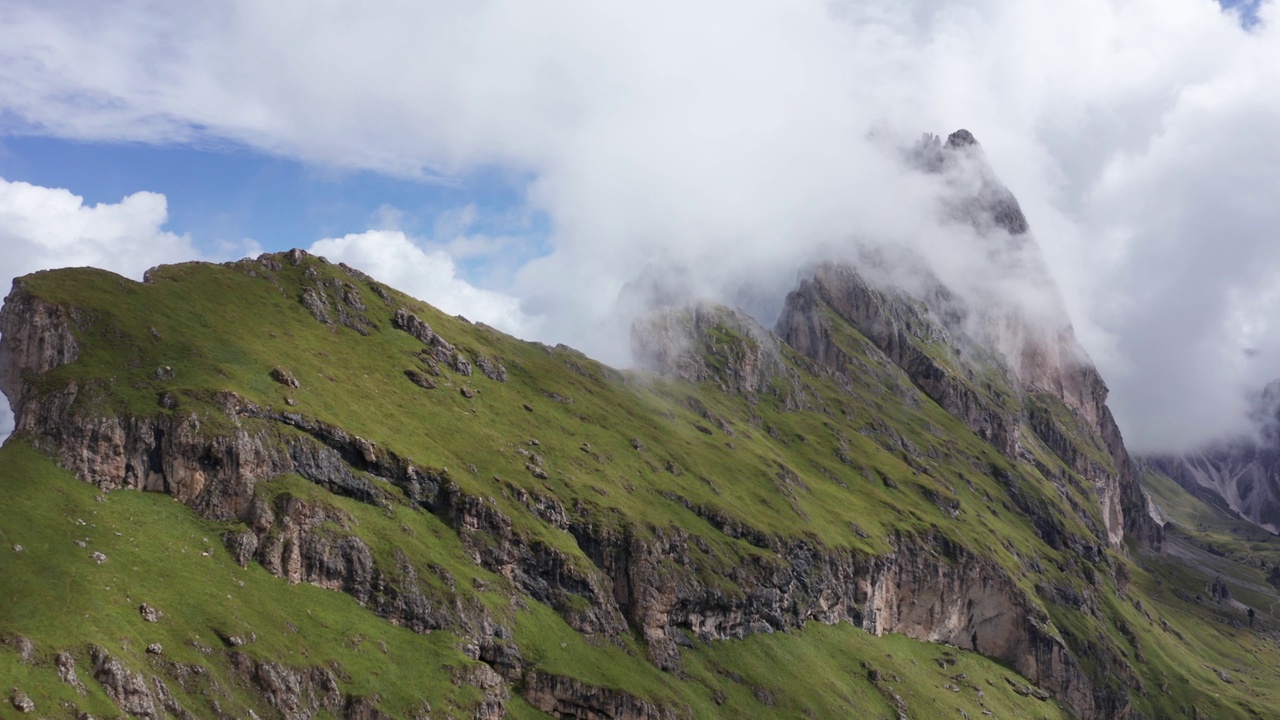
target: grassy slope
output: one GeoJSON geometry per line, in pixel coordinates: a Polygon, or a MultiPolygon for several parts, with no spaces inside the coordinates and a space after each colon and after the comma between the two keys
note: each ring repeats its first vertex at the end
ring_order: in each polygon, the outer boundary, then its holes
{"type": "MultiPolygon", "coordinates": [[[[145,285],[92,269],[39,274],[26,280],[34,294],[82,311],[77,314],[83,358],[38,380],[49,390],[73,380],[81,386],[79,412],[156,415],[161,392],[179,397],[178,413],[198,415],[212,434],[226,425],[209,400],[215,390],[233,390],[256,403],[283,408],[286,395],[298,404],[292,409],[344,428],[426,466],[443,467],[466,492],[492,496],[520,531],[563,549],[587,565],[571,537],[534,519],[507,491],[512,484],[555,498],[600,522],[625,523],[639,529],[678,526],[704,538],[713,551],[699,571],[711,583],[736,558],[762,551],[718,532],[672,497],[715,508],[767,533],[871,552],[885,551],[892,533],[935,530],[1002,564],[1029,592],[1044,581],[1085,589],[1077,559],[1044,546],[989,471],[993,466],[1010,473],[1019,492],[1058,513],[1070,533],[1089,536],[1070,504],[1096,515],[1093,502],[1078,487],[1050,483],[1031,465],[1012,466],[883,363],[854,330],[836,339],[866,370],[865,381],[846,394],[825,380],[806,380],[812,410],[786,413],[771,396],[755,404],[705,387],[618,373],[567,349],[525,343],[445,315],[395,292],[385,305],[366,281],[311,259],[299,267],[181,265],[162,269],[145,285]],[[391,313],[407,306],[469,355],[498,356],[510,372],[507,384],[445,371],[436,390],[425,390],[408,381],[403,371],[420,367],[418,341],[390,326],[391,313]],[[319,324],[298,302],[302,287],[327,278],[350,282],[360,293],[376,328],[369,337],[319,324]],[[543,455],[549,479],[533,478],[518,447],[543,455]],[[276,365],[292,371],[303,387],[289,391],[268,377],[276,365]],[[925,495],[960,502],[956,518],[925,495]],[[731,435],[700,414],[703,407],[726,422],[731,435]],[[159,366],[174,367],[173,380],[155,379],[159,366]],[[785,467],[801,479],[797,484],[779,478],[785,467]],[[457,392],[463,384],[479,392],[469,400],[457,392]]],[[[46,603],[19,602],[30,617],[0,615],[0,631],[28,633],[44,647],[81,647],[89,637],[143,666],[147,627],[136,622],[137,582],[170,578],[147,591],[192,604],[163,642],[175,652],[219,623],[256,628],[259,648],[288,663],[307,665],[295,642],[274,632],[300,608],[334,613],[327,630],[306,635],[321,660],[362,668],[348,692],[381,691],[386,708],[410,701],[382,688],[405,687],[396,672],[437,673],[426,691],[448,698],[447,664],[466,662],[448,633],[409,636],[363,612],[349,598],[313,588],[288,586],[257,568],[242,571],[226,558],[215,529],[164,498],[120,493],[92,504],[93,489],[67,481],[18,445],[0,455],[0,483],[14,483],[14,465],[78,503],[69,513],[107,513],[137,503],[136,513],[156,513],[151,524],[115,519],[128,527],[154,527],[131,551],[122,539],[143,533],[102,536],[110,562],[93,567],[54,521],[58,513],[32,485],[21,494],[32,514],[5,514],[5,534],[54,533],[17,560],[25,563],[46,546],[48,574],[5,573],[4,598],[49,595],[64,578],[140,568],[128,578],[110,574],[76,599],[94,605],[111,591],[107,624],[56,622],[46,603]],[[398,660],[383,663],[364,642],[350,651],[351,634],[385,640],[398,660]],[[221,589],[235,579],[263,593],[253,601],[224,601],[221,589]],[[157,548],[189,557],[192,564],[163,562],[157,548]],[[185,576],[205,566],[218,568],[209,576],[185,576]],[[213,557],[199,557],[207,536],[213,557]],[[212,597],[184,591],[207,586],[212,597]],[[404,657],[434,659],[406,665],[404,657]]],[[[874,639],[851,627],[818,628],[685,651],[687,682],[655,672],[634,640],[618,648],[588,646],[550,610],[534,603],[513,620],[525,655],[547,670],[692,706],[701,714],[793,715],[802,708],[824,717],[847,705],[891,711],[861,663],[904,678],[897,691],[914,708],[937,702],[943,679],[912,670],[935,667],[940,648],[899,639],[874,639]],[[774,688],[775,709],[762,705],[753,687],[774,688]],[[773,658],[789,654],[798,661],[776,668],[773,658]],[[708,704],[717,690],[724,693],[724,707],[708,704]]],[[[309,494],[347,511],[376,550],[403,545],[418,563],[440,565],[493,609],[506,603],[504,582],[471,565],[451,529],[403,505],[384,512],[333,496],[296,479],[283,478],[261,491],[309,494]],[[469,578],[488,580],[491,592],[474,591],[469,578]]],[[[1107,600],[1105,619],[1049,607],[1060,627],[1077,636],[1123,645],[1114,623],[1135,613],[1129,603],[1107,600]]],[[[1017,717],[1029,702],[1051,714],[1051,706],[1010,694],[998,666],[962,653],[970,678],[990,679],[985,702],[1017,717]]],[[[1147,658],[1169,656],[1169,678],[1197,672],[1179,652],[1147,650],[1147,658]]],[[[1135,570],[1135,597],[1158,603],[1143,571],[1135,570]]],[[[1162,635],[1140,627],[1135,635],[1143,647],[1164,648],[1162,635]]],[[[1030,448],[1055,475],[1064,468],[1034,442],[1030,448]]],[[[1206,627],[1195,613],[1185,616],[1184,637],[1206,627]]],[[[24,673],[0,650],[1,667],[24,673]]],[[[963,706],[964,690],[940,695],[963,706]]],[[[1140,701],[1152,709],[1167,705],[1156,698],[1140,701]]]]}
{"type": "MultiPolygon", "coordinates": [[[[256,634],[257,640],[239,648],[252,656],[299,667],[326,665],[342,668],[338,675],[350,678],[343,689],[353,694],[381,693],[383,709],[404,717],[419,707],[421,698],[431,698],[433,705],[468,707],[476,699],[474,690],[452,686],[448,668],[470,663],[447,633],[421,635],[393,626],[364,611],[348,596],[305,585],[289,585],[254,564],[244,570],[233,562],[219,541],[224,526],[203,520],[167,496],[125,492],[100,496],[92,486],[79,482],[21,443],[9,442],[0,451],[6,510],[0,517],[0,607],[0,636],[19,634],[37,643],[41,668],[21,667],[12,648],[0,652],[0,674],[33,696],[44,714],[52,704],[70,701],[100,717],[116,712],[98,685],[90,680],[89,642],[104,647],[130,667],[164,675],[158,660],[146,654],[147,644],[161,643],[164,660],[207,666],[227,697],[212,696],[232,715],[246,716],[249,708],[268,718],[271,714],[231,671],[219,652],[212,657],[197,648],[224,649],[223,636],[256,634]],[[79,674],[91,691],[84,699],[58,681],[51,660],[61,648],[75,652],[79,674]],[[160,624],[145,623],[137,609],[146,602],[165,613],[160,624]],[[96,564],[89,555],[95,551],[107,555],[106,563],[96,564]]],[[[168,683],[181,703],[196,714],[209,713],[208,699],[185,695],[175,683],[168,683]]]]}
{"type": "MultiPolygon", "coordinates": [[[[422,636],[381,621],[345,595],[305,585],[291,585],[256,566],[240,569],[216,540],[226,525],[205,521],[164,495],[122,492],[102,496],[21,443],[11,442],[0,450],[7,510],[0,518],[0,607],[0,637],[23,636],[37,644],[37,663],[24,665],[13,647],[0,646],[0,678],[34,697],[42,717],[72,716],[68,704],[103,718],[118,713],[91,675],[87,644],[100,644],[133,669],[164,678],[180,703],[200,717],[210,713],[211,698],[233,715],[272,717],[272,711],[230,667],[221,637],[256,635],[256,640],[238,649],[252,656],[298,667],[325,665],[335,670],[346,693],[381,695],[380,709],[402,718],[429,702],[436,716],[469,717],[477,692],[452,684],[453,670],[471,662],[459,651],[459,638],[443,631],[422,636]],[[224,693],[186,694],[168,677],[165,662],[202,665],[224,693]],[[57,679],[52,657],[61,649],[71,649],[90,694],[81,696],[57,679]],[[143,621],[137,609],[143,601],[165,612],[158,625],[143,621]],[[145,654],[146,645],[159,642],[165,650],[161,658],[145,654]],[[102,551],[109,559],[99,566],[89,556],[102,551]]],[[[1062,717],[1053,705],[1023,698],[1010,691],[1018,676],[981,656],[897,637],[876,638],[851,626],[811,626],[802,631],[698,647],[687,654],[687,680],[659,672],[633,648],[587,643],[547,607],[533,603],[515,620],[521,644],[540,669],[693,707],[696,716],[826,717],[855,709],[875,716],[890,712],[884,693],[868,679],[868,666],[881,671],[885,687],[900,693],[915,717],[935,717],[942,709],[963,708],[975,715],[985,706],[1003,717],[1019,716],[1030,703],[1043,718],[1062,717]],[[954,693],[931,692],[949,683],[961,688],[954,693]],[[939,659],[955,658],[944,670],[939,659]],[[981,705],[975,689],[985,690],[981,705]]],[[[368,507],[331,498],[365,527],[378,515],[368,507]]],[[[516,699],[509,704],[515,718],[541,715],[516,699]]],[[[405,542],[406,550],[438,557],[450,548],[427,549],[405,542]]],[[[418,517],[418,539],[435,519],[418,517]]]]}

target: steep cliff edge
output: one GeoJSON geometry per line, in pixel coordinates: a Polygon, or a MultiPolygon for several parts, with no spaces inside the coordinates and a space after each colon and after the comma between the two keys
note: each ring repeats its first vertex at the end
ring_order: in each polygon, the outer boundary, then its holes
{"type": "MultiPolygon", "coordinates": [[[[619,717],[688,716],[691,701],[646,697],[544,660],[547,650],[519,607],[544,606],[571,632],[624,650],[635,645],[679,698],[693,639],[708,642],[799,629],[811,619],[953,643],[999,656],[1091,713],[1092,702],[1078,668],[1052,632],[1027,632],[1017,620],[1024,612],[1044,617],[1034,601],[996,571],[992,561],[960,548],[942,559],[916,530],[853,534],[839,515],[809,530],[782,515],[752,517],[752,494],[780,503],[794,519],[818,516],[850,483],[818,488],[776,424],[810,388],[764,332],[725,335],[729,355],[707,369],[729,373],[723,391],[663,393],[655,412],[616,374],[570,352],[520,343],[434,312],[348,269],[294,252],[226,266],[193,265],[156,269],[141,286],[93,270],[31,277],[17,284],[1,313],[4,390],[13,400],[18,427],[13,442],[38,448],[100,491],[140,490],[168,494],[219,527],[226,557],[243,568],[255,564],[285,582],[339,591],[393,626],[456,637],[460,661],[475,663],[466,681],[494,689],[474,705],[475,717],[501,717],[515,701],[566,717],[588,711],[619,717]],[[414,553],[372,531],[389,512],[442,538],[432,554],[414,553]],[[604,419],[620,408],[641,418],[618,427],[604,419]],[[739,390],[759,388],[767,403],[742,404],[739,390]],[[902,590],[906,582],[947,589],[925,596],[902,590]],[[976,601],[987,609],[978,617],[965,609],[976,601]],[[690,445],[680,426],[704,441],[690,445]]],[[[264,708],[292,718],[378,703],[341,692],[343,672],[309,690],[307,667],[289,668],[268,655],[247,663],[232,652],[211,655],[265,693],[264,708]],[[334,693],[338,700],[307,700],[311,693],[334,693]]],[[[122,645],[88,661],[118,668],[101,676],[107,696],[130,713],[155,714],[164,701],[122,645]]],[[[870,446],[860,459],[873,466],[894,462],[870,446]]],[[[168,689],[185,676],[172,668],[156,675],[168,689]]],[[[923,498],[912,502],[943,518],[947,510],[923,498]]],[[[227,632],[217,641],[237,649],[245,639],[227,632]]],[[[821,433],[820,418],[789,432],[821,433]]]]}
{"type": "Polygon", "coordinates": [[[17,281],[3,304],[4,313],[0,315],[0,335],[5,339],[0,345],[0,390],[8,399],[15,416],[24,415],[24,407],[36,393],[36,389],[23,381],[26,375],[38,376],[78,359],[79,347],[71,331],[70,321],[65,310],[57,305],[46,302],[28,292],[22,282],[17,281]]]}

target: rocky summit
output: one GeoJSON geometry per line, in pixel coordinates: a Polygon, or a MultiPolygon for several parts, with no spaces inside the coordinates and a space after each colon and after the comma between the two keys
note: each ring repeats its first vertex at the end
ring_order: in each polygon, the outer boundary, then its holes
{"type": "Polygon", "coordinates": [[[92,268],[42,272],[16,280],[0,312],[0,387],[14,409],[16,431],[0,450],[0,665],[6,716],[184,718],[1081,718],[1269,717],[1280,704],[1279,558],[1269,533],[1189,494],[1152,464],[1132,461],[1106,403],[1107,386],[1075,339],[1014,196],[996,180],[972,135],[963,131],[913,149],[916,166],[959,188],[943,213],[986,239],[993,253],[1015,249],[1050,300],[1036,309],[960,293],[911,258],[912,283],[886,282],[883,261],[832,260],[809,268],[771,328],[741,310],[674,296],[636,321],[631,334],[638,368],[620,372],[567,347],[524,342],[427,306],[351,268],[297,250],[220,265],[193,263],[153,268],[141,284],[92,268]]]}

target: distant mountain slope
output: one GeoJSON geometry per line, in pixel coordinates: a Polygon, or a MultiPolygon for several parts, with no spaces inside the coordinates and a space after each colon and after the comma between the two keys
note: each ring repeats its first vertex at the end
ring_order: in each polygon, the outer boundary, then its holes
{"type": "Polygon", "coordinates": [[[1274,534],[1280,534],[1280,382],[1273,382],[1255,399],[1253,415],[1257,426],[1257,435],[1221,441],[1192,452],[1151,456],[1143,459],[1146,464],[1175,481],[1189,492],[1213,504],[1224,508],[1274,534]]]}
{"type": "Polygon", "coordinates": [[[1246,440],[1220,444],[1206,450],[1178,456],[1148,457],[1150,463],[1185,488],[1211,502],[1225,507],[1272,533],[1280,533],[1280,447],[1246,440]]]}

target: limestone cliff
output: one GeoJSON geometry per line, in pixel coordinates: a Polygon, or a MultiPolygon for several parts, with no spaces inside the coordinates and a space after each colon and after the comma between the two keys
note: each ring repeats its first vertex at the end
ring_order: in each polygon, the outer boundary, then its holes
{"type": "MultiPolygon", "coordinates": [[[[1094,486],[1109,542],[1117,546],[1127,534],[1158,545],[1158,530],[1148,523],[1143,496],[1119,431],[1105,402],[1108,391],[1100,376],[1075,345],[1069,327],[1059,334],[1067,349],[1053,353],[1054,362],[1040,362],[1048,356],[1031,347],[1016,357],[1023,361],[1021,372],[989,344],[966,334],[963,321],[949,323],[927,304],[895,289],[874,286],[852,267],[829,264],[821,266],[790,295],[776,328],[783,341],[836,375],[859,371],[833,337],[838,331],[832,323],[847,322],[868,339],[928,396],[1011,459],[1025,456],[1023,444],[1029,433],[1033,433],[1067,465],[1094,486]],[[1063,357],[1073,355],[1078,359],[1064,362],[1063,357]]],[[[954,313],[958,302],[952,297],[948,308],[954,313]]]]}

